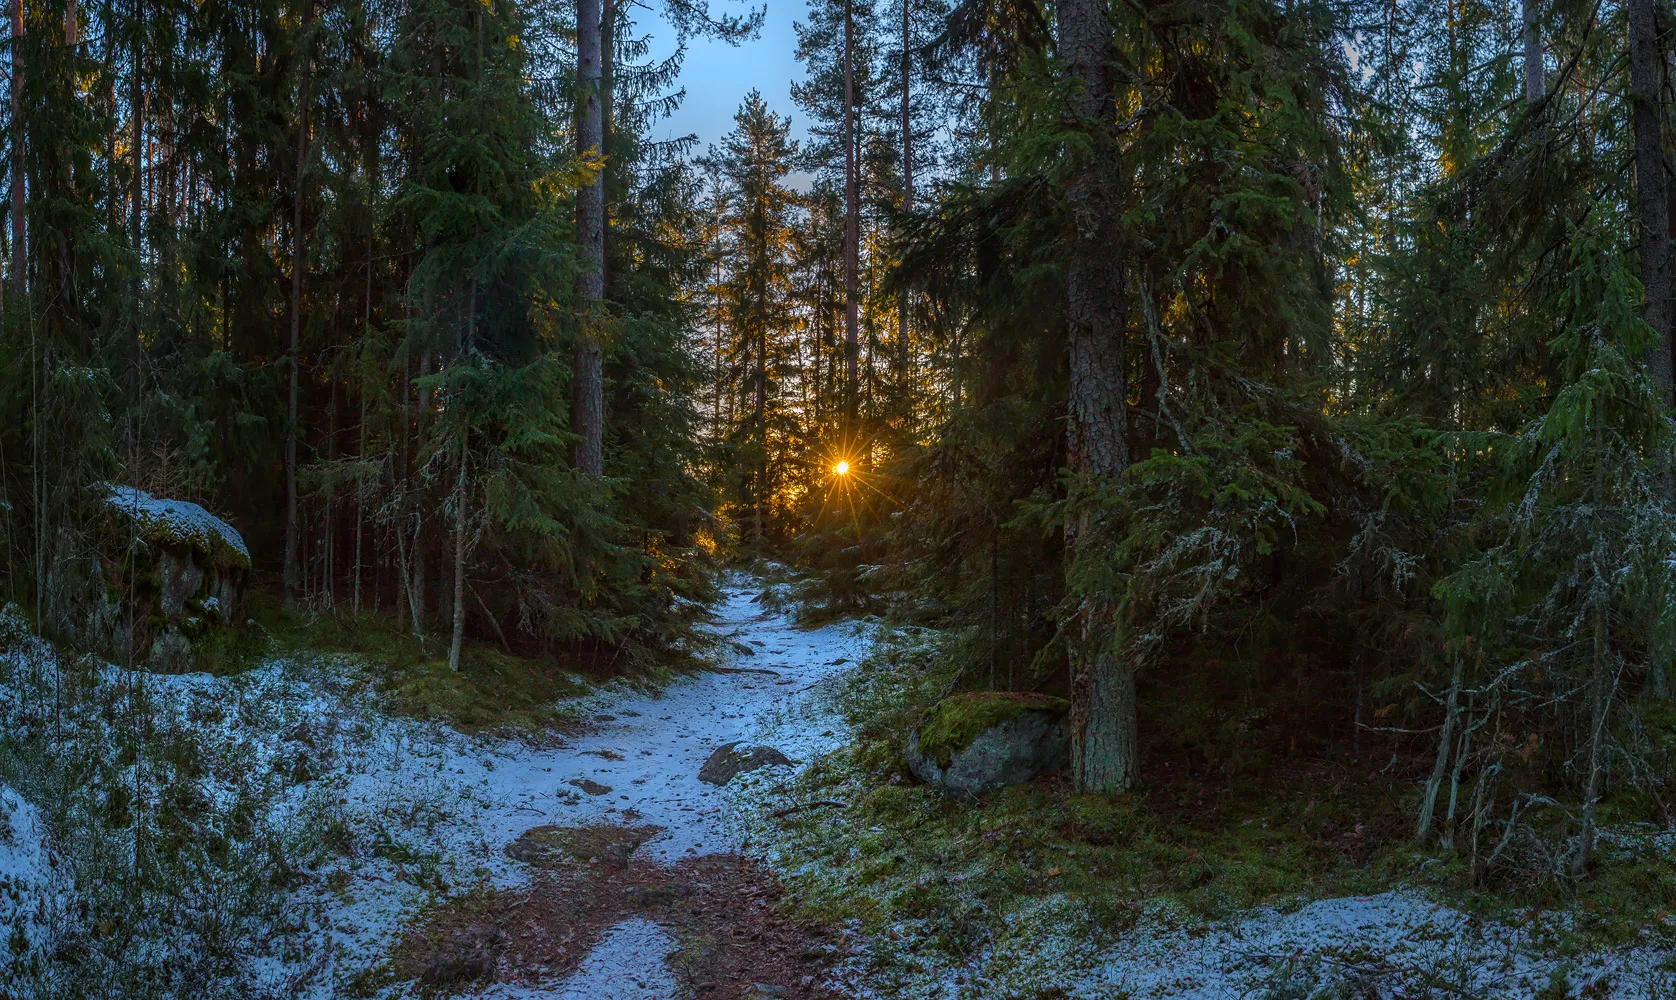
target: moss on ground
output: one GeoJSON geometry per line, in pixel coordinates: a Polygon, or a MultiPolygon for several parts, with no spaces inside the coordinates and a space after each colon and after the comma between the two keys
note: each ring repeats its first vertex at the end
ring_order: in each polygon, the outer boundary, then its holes
{"type": "MultiPolygon", "coordinates": [[[[858,742],[813,764],[787,798],[794,801],[841,800],[849,809],[796,812],[774,821],[767,839],[803,916],[838,925],[851,920],[879,944],[875,956],[898,969],[949,967],[983,951],[987,968],[1014,951],[1024,963],[1035,944],[1053,939],[1108,940],[1143,918],[1194,922],[1261,906],[1291,907],[1312,899],[1416,888],[1483,917],[1525,925],[1542,912],[1561,951],[1634,943],[1672,945],[1676,924],[1676,857],[1648,845],[1602,863],[1589,879],[1558,896],[1523,892],[1512,886],[1472,887],[1469,867],[1457,853],[1415,846],[1408,840],[1417,793],[1406,779],[1352,773],[1341,765],[1283,766],[1273,758],[1208,774],[1155,760],[1141,793],[1116,797],[1075,794],[1065,781],[1052,778],[1001,791],[980,802],[958,801],[915,783],[904,769],[903,747],[907,732],[955,681],[937,635],[909,630],[884,637],[873,656],[853,673],[837,702],[859,733],[858,742]],[[919,942],[893,956],[891,942],[919,942]]],[[[1171,712],[1192,713],[1191,706],[1171,705],[1171,712]]],[[[1241,759],[1225,746],[1223,760],[1241,759]]]]}
{"type": "Polygon", "coordinates": [[[1037,711],[1060,715],[1069,707],[1069,703],[1061,698],[1026,692],[965,692],[945,698],[926,711],[919,733],[919,746],[922,753],[937,760],[940,766],[948,768],[954,755],[965,749],[986,730],[1011,720],[1028,711],[1037,711]]]}
{"type": "Polygon", "coordinates": [[[503,729],[535,733],[575,723],[574,700],[593,689],[592,681],[551,658],[520,657],[506,653],[493,645],[471,640],[463,645],[459,672],[448,669],[446,636],[417,637],[385,616],[297,612],[264,595],[252,595],[252,617],[267,638],[266,656],[347,655],[363,662],[393,711],[412,717],[442,722],[466,733],[503,729]]]}

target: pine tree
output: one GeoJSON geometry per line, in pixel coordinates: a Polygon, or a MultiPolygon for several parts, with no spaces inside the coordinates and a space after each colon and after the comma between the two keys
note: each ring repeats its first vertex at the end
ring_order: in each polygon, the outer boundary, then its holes
{"type": "Polygon", "coordinates": [[[721,217],[727,258],[732,262],[722,295],[731,341],[727,352],[740,420],[733,430],[733,455],[741,466],[736,500],[748,520],[747,540],[753,552],[763,553],[771,535],[778,535],[774,507],[785,500],[788,456],[780,416],[787,402],[779,396],[790,369],[791,256],[794,195],[783,183],[797,155],[788,120],[770,111],[758,91],[750,92],[735,115],[735,128],[709,156],[724,183],[721,217]]]}

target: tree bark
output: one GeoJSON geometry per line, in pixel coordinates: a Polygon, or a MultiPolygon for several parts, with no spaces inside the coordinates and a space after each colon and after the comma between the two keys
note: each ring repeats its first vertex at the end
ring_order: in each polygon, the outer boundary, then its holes
{"type": "MultiPolygon", "coordinates": [[[[1112,191],[1115,150],[1111,135],[1112,95],[1106,64],[1112,40],[1105,0],[1066,0],[1059,6],[1058,47],[1074,88],[1071,111],[1092,142],[1092,152],[1077,166],[1066,190],[1065,274],[1070,377],[1069,396],[1070,464],[1082,485],[1093,489],[1117,479],[1127,466],[1126,359],[1123,324],[1125,305],[1112,191]]],[[[1133,787],[1138,766],[1134,668],[1117,655],[1116,604],[1108,593],[1083,593],[1079,609],[1080,635],[1072,645],[1072,767],[1076,787],[1089,792],[1121,792],[1133,787]]],[[[1073,566],[1081,559],[1097,558],[1097,523],[1091,510],[1083,509],[1068,526],[1068,556],[1073,566]]]]}
{"type": "Polygon", "coordinates": [[[754,460],[755,487],[753,501],[753,549],[756,556],[764,553],[768,480],[767,472],[768,452],[766,441],[766,368],[767,321],[758,317],[754,348],[756,372],[752,416],[756,453],[754,460]]]}
{"type": "Polygon", "coordinates": [[[290,331],[287,424],[285,453],[286,479],[286,517],[283,570],[285,601],[288,605],[295,603],[300,568],[298,564],[297,435],[299,415],[299,366],[302,295],[302,278],[306,249],[303,227],[304,175],[306,169],[309,138],[309,109],[312,62],[309,54],[310,34],[314,12],[313,0],[304,0],[299,42],[303,48],[299,106],[298,146],[294,186],[292,246],[293,252],[290,297],[290,331]]]}
{"type": "MultiPolygon", "coordinates": [[[[911,0],[902,0],[901,43],[901,108],[903,187],[903,214],[912,213],[914,200],[913,145],[911,106],[911,0]]],[[[906,428],[911,407],[909,397],[912,381],[909,369],[912,358],[909,340],[910,322],[910,295],[905,289],[898,293],[898,374],[903,420],[906,428]]]]}
{"type": "Polygon", "coordinates": [[[859,307],[857,291],[859,244],[859,215],[853,68],[854,33],[852,3],[846,0],[844,16],[844,100],[843,131],[845,146],[845,311],[846,319],[845,344],[845,409],[844,446],[848,447],[855,432],[858,391],[858,374],[859,340],[858,335],[859,307]]]}
{"type": "Polygon", "coordinates": [[[1522,15],[1524,35],[1524,73],[1526,103],[1533,105],[1541,101],[1545,93],[1543,62],[1543,46],[1540,34],[1538,0],[1522,0],[1522,15]]]}
{"type": "MultiPolygon", "coordinates": [[[[575,463],[577,470],[589,476],[603,475],[603,377],[601,351],[598,335],[604,292],[604,178],[602,171],[577,193],[577,226],[584,270],[577,280],[577,293],[584,307],[576,347],[573,399],[573,429],[576,434],[575,463]]],[[[601,0],[577,0],[578,72],[582,104],[578,135],[578,154],[601,154],[603,139],[603,112],[600,89],[602,67],[601,0]]]]}
{"type": "Polygon", "coordinates": [[[464,571],[466,552],[467,517],[466,513],[469,453],[469,427],[462,430],[458,463],[458,474],[456,488],[453,619],[449,659],[450,670],[457,673],[460,668],[460,656],[463,643],[465,582],[464,571]]]}
{"type": "Polygon", "coordinates": [[[1464,677],[1464,658],[1457,657],[1451,684],[1446,701],[1444,722],[1440,735],[1434,766],[1425,786],[1416,828],[1416,841],[1423,843],[1429,838],[1435,813],[1436,801],[1449,765],[1459,718],[1459,698],[1464,677]]]}
{"type": "Polygon", "coordinates": [[[1663,407],[1673,406],[1672,355],[1670,320],[1671,269],[1671,242],[1669,237],[1668,184],[1663,161],[1662,136],[1662,71],[1655,19],[1655,0],[1629,0],[1628,7],[1632,101],[1632,124],[1634,133],[1640,266],[1645,295],[1644,319],[1655,333],[1647,358],[1648,372],[1663,407]]]}
{"type": "Polygon", "coordinates": [[[27,291],[26,270],[26,230],[25,209],[26,187],[22,101],[23,76],[22,45],[24,35],[23,0],[11,0],[11,49],[12,61],[10,87],[12,126],[11,173],[11,217],[12,241],[11,284],[17,294],[25,295],[27,291]]]}

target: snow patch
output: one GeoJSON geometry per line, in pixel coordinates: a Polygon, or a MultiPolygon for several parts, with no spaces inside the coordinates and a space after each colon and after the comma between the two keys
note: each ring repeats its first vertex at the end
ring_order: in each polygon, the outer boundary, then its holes
{"type": "Polygon", "coordinates": [[[20,796],[15,790],[0,781],[0,943],[20,932],[29,946],[38,947],[43,941],[47,930],[45,918],[48,907],[50,859],[46,825],[38,809],[20,796]]]}
{"type": "Polygon", "coordinates": [[[186,501],[162,499],[132,487],[111,486],[106,502],[114,509],[133,518],[141,524],[162,530],[173,536],[197,543],[206,550],[212,550],[217,538],[248,561],[250,557],[241,534],[229,524],[197,504],[186,501]]]}
{"type": "Polygon", "coordinates": [[[676,948],[676,942],[665,928],[646,919],[635,918],[621,922],[608,931],[575,971],[552,987],[535,988],[498,985],[481,994],[491,1000],[676,1000],[679,986],[665,963],[676,948]]]}

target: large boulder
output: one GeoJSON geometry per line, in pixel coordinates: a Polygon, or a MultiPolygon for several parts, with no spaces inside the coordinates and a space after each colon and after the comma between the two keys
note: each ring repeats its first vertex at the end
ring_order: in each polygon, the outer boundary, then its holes
{"type": "Polygon", "coordinates": [[[1049,696],[1017,692],[972,692],[948,697],[926,712],[921,726],[909,735],[907,758],[910,771],[919,780],[950,793],[975,796],[1003,787],[1027,782],[1042,774],[1062,769],[1068,762],[1067,701],[1049,696]]]}
{"type": "Polygon", "coordinates": [[[244,596],[252,562],[240,532],[196,503],[159,498],[131,487],[111,486],[104,496],[99,524],[97,561],[86,571],[60,573],[55,585],[56,627],[80,645],[116,659],[142,663],[157,671],[179,672],[199,667],[194,651],[223,631],[235,629],[244,621],[244,596]]]}

